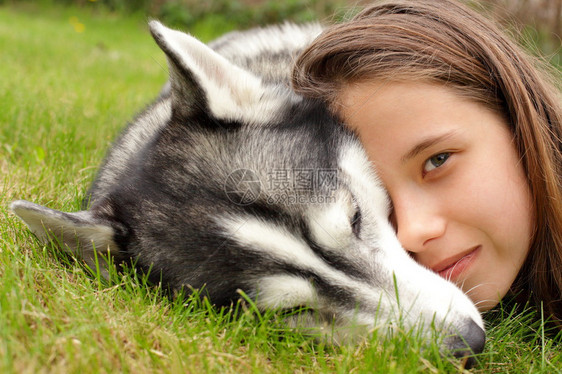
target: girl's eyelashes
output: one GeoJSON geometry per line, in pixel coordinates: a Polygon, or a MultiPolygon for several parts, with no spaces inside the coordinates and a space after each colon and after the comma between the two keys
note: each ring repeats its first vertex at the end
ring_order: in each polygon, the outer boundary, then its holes
{"type": "Polygon", "coordinates": [[[431,171],[440,167],[448,160],[452,153],[448,152],[444,152],[435,155],[429,158],[425,163],[423,167],[423,173],[424,175],[431,171]]]}

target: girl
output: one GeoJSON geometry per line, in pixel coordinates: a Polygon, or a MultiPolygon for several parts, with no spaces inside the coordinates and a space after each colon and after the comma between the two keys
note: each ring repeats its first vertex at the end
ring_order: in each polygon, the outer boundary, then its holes
{"type": "Polygon", "coordinates": [[[560,325],[562,318],[562,113],[558,77],[551,80],[523,50],[505,37],[493,24],[471,9],[453,0],[430,0],[404,1],[396,0],[369,7],[348,22],[330,27],[299,57],[293,72],[293,85],[300,94],[324,99],[338,116],[357,133],[389,194],[392,204],[391,218],[402,246],[419,262],[459,285],[483,312],[492,308],[508,293],[529,298],[539,305],[560,325]]]}

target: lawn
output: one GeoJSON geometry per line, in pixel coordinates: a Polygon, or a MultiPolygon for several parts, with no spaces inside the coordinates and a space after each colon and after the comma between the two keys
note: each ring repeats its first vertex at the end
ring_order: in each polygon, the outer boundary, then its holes
{"type": "MultiPolygon", "coordinates": [[[[439,356],[435,342],[423,342],[413,334],[405,332],[385,341],[370,339],[356,346],[333,347],[287,329],[274,313],[258,314],[249,303],[240,303],[228,310],[216,310],[205,301],[165,298],[156,287],[147,286],[142,276],[130,271],[114,276],[112,282],[102,282],[97,276],[89,274],[78,262],[54,254],[51,246],[42,246],[8,210],[9,203],[16,199],[26,199],[61,210],[76,211],[111,141],[128,120],[157,94],[167,77],[165,58],[150,38],[144,16],[122,16],[99,10],[94,12],[75,8],[49,8],[26,5],[2,5],[0,12],[0,373],[139,373],[152,372],[289,373],[310,372],[365,373],[462,372],[457,361],[439,356]]],[[[473,373],[562,373],[562,339],[545,332],[539,315],[513,314],[508,310],[489,317],[487,347],[473,373]]],[[[207,41],[212,35],[196,31],[196,35],[207,41]]],[[[216,29],[203,23],[199,31],[216,29]]]]}

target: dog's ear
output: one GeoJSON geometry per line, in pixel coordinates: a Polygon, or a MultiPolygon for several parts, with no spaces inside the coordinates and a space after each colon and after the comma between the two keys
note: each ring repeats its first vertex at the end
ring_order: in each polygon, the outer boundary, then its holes
{"type": "Polygon", "coordinates": [[[167,28],[157,21],[151,21],[149,25],[151,33],[159,47],[166,53],[169,65],[172,100],[172,113],[175,118],[185,118],[198,109],[210,114],[216,118],[228,121],[242,121],[246,123],[261,122],[281,105],[278,92],[275,100],[268,100],[267,91],[267,87],[262,84],[261,79],[250,72],[237,66],[195,38],[185,33],[167,28]]]}
{"type": "Polygon", "coordinates": [[[75,213],[67,213],[47,208],[27,201],[19,200],[11,204],[12,211],[21,218],[35,235],[43,242],[53,241],[63,250],[81,258],[94,270],[99,266],[102,276],[108,279],[108,265],[104,258],[110,255],[115,256],[119,250],[113,240],[114,230],[107,222],[95,217],[91,211],[83,211],[75,213]]]}

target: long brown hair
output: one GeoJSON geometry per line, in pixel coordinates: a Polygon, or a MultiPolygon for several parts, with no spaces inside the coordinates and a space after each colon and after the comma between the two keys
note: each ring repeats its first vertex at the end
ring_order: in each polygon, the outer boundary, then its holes
{"type": "Polygon", "coordinates": [[[350,21],[331,26],[314,41],[300,56],[293,71],[292,84],[296,91],[303,95],[324,99],[337,112],[338,93],[346,85],[367,80],[428,80],[453,87],[457,92],[502,113],[506,117],[527,176],[535,207],[535,230],[528,256],[511,290],[530,297],[538,304],[542,303],[545,309],[559,324],[562,320],[562,113],[560,90],[560,73],[548,75],[545,66],[539,66],[538,60],[529,56],[490,21],[469,7],[451,0],[425,0],[407,1],[395,0],[373,5],[367,8],[350,21]]]}

